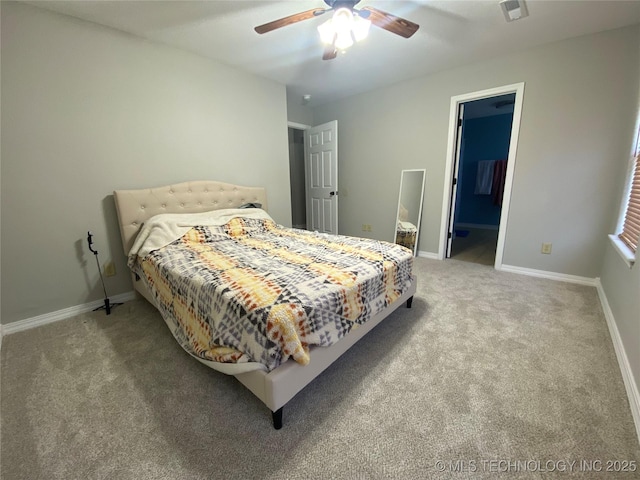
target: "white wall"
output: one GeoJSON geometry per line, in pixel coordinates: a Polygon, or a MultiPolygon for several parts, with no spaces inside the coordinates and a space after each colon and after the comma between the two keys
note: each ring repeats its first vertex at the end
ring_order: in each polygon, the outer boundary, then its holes
{"type": "Polygon", "coordinates": [[[313,108],[309,105],[302,105],[302,99],[299,97],[287,92],[287,118],[289,122],[297,123],[298,124],[311,126],[315,125],[313,121],[313,108]]]}
{"type": "Polygon", "coordinates": [[[601,277],[601,283],[614,319],[636,387],[640,389],[640,264],[636,263],[632,269],[629,268],[612,245],[608,245],[605,254],[601,277]]]}
{"type": "Polygon", "coordinates": [[[340,233],[362,235],[358,227],[364,223],[373,225],[372,237],[389,240],[395,216],[400,171],[404,168],[427,168],[426,187],[419,250],[437,253],[439,241],[450,99],[454,96],[504,85],[525,82],[524,104],[503,263],[509,265],[592,278],[599,276],[603,253],[611,227],[611,220],[619,205],[619,179],[626,167],[629,141],[634,122],[635,103],[638,75],[638,27],[632,27],[569,40],[412,80],[315,108],[314,120],[318,124],[337,118],[340,137],[340,233]],[[552,255],[540,255],[541,242],[553,242],[552,255]]]}
{"type": "Polygon", "coordinates": [[[113,189],[139,188],[197,179],[207,179],[267,187],[270,212],[278,222],[288,225],[291,219],[288,166],[286,93],[284,86],[234,70],[201,57],[27,5],[2,2],[2,92],[1,198],[2,218],[1,259],[3,324],[97,300],[102,297],[95,260],[86,247],[86,231],[92,229],[102,263],[113,258],[117,263],[118,276],[107,278],[108,294],[115,295],[132,289],[119,236],[112,194],[113,189]]]}
{"type": "MultiPolygon", "coordinates": [[[[626,264],[611,243],[607,243],[601,273],[601,284],[612,314],[637,388],[640,388],[640,252],[636,252],[636,262],[631,270],[626,264]]],[[[628,143],[627,158],[625,164],[626,168],[619,177],[619,192],[625,191],[625,184],[628,180],[630,169],[632,147],[635,131],[633,131],[628,143]]],[[[636,86],[636,99],[629,97],[629,103],[636,107],[636,123],[631,123],[632,126],[637,125],[637,120],[640,116],[640,78],[636,86]]],[[[626,203],[621,194],[616,198],[620,204],[626,203]]],[[[637,54],[640,54],[640,42],[636,41],[637,54]]],[[[640,426],[640,419],[636,418],[636,423],[640,426]]],[[[610,232],[615,233],[613,225],[610,232]]],[[[640,404],[635,406],[640,409],[640,404]]]]}

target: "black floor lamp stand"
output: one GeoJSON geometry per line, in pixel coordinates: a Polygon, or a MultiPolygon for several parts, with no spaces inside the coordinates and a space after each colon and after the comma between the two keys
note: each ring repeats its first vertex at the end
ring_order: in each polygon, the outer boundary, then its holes
{"type": "Polygon", "coordinates": [[[93,242],[92,238],[93,236],[89,230],[87,234],[88,247],[90,251],[94,254],[104,294],[104,305],[93,310],[95,311],[105,309],[108,316],[111,312],[111,308],[122,304],[118,303],[110,303],[107,293],[106,288],[103,277],[102,272],[98,258],[98,251],[93,248],[93,242]]]}

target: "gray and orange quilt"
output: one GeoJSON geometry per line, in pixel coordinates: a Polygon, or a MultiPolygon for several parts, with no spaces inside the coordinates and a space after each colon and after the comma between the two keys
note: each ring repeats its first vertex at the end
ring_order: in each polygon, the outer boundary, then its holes
{"type": "Polygon", "coordinates": [[[174,337],[187,352],[211,366],[226,373],[236,373],[256,369],[272,370],[290,358],[303,365],[310,361],[309,345],[329,346],[391,304],[410,286],[413,255],[407,248],[386,242],[353,237],[329,235],[284,227],[276,224],[263,210],[222,210],[189,216],[158,215],[145,224],[129,256],[129,266],[145,282],[174,337]]]}

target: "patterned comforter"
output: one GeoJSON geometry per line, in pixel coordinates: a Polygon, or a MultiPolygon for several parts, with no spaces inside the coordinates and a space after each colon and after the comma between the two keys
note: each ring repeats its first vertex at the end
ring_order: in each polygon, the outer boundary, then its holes
{"type": "Polygon", "coordinates": [[[279,226],[272,219],[235,217],[222,225],[211,224],[191,227],[178,239],[141,257],[131,253],[129,265],[142,279],[154,296],[157,306],[176,339],[186,351],[212,366],[233,363],[256,363],[254,368],[274,369],[290,357],[303,366],[310,361],[308,345],[331,345],[397,299],[410,286],[413,255],[406,248],[386,242],[350,237],[321,234],[279,226]]]}

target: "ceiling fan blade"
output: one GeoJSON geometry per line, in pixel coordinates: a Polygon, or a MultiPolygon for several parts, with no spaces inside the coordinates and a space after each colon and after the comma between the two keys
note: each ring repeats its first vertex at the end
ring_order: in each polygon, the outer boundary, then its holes
{"type": "Polygon", "coordinates": [[[259,34],[263,34],[279,28],[321,15],[327,11],[327,10],[317,8],[302,12],[279,19],[256,27],[253,29],[259,34]]]}
{"type": "Polygon", "coordinates": [[[335,59],[337,56],[338,51],[337,50],[334,44],[330,45],[327,45],[324,51],[322,58],[324,60],[328,60],[335,59]]]}
{"type": "Polygon", "coordinates": [[[376,26],[383,29],[406,38],[410,37],[419,29],[419,25],[407,20],[377,9],[369,6],[362,8],[362,11],[369,11],[368,19],[376,26]]]}

